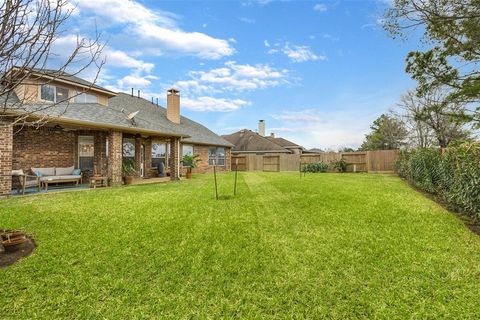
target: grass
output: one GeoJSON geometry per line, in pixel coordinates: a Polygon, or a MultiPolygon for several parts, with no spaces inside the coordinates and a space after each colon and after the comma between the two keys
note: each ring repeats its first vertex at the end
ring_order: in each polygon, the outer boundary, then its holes
{"type": "Polygon", "coordinates": [[[0,270],[0,319],[83,318],[87,319],[186,318],[479,318],[478,298],[480,291],[480,238],[471,232],[451,214],[407,185],[396,176],[357,174],[312,174],[300,179],[296,173],[240,173],[236,199],[232,197],[233,173],[219,175],[221,200],[214,201],[212,175],[198,175],[194,180],[176,183],[26,197],[0,201],[0,226],[6,228],[21,228],[35,235],[38,247],[33,255],[10,267],[0,270]]]}

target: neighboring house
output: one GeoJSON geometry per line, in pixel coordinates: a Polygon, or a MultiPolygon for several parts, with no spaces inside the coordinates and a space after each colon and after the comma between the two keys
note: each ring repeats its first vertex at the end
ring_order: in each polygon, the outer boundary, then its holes
{"type": "Polygon", "coordinates": [[[228,135],[222,135],[223,138],[233,144],[232,154],[236,155],[245,154],[269,155],[284,154],[302,154],[303,147],[283,138],[275,137],[273,133],[269,136],[265,136],[265,121],[260,119],[258,127],[258,133],[247,129],[244,129],[228,135]]]}
{"type": "Polygon", "coordinates": [[[271,133],[270,136],[264,137],[271,141],[281,146],[286,149],[291,151],[294,154],[302,154],[303,150],[303,147],[292,142],[286,139],[279,137],[275,137],[274,133],[271,133]]]}
{"type": "Polygon", "coordinates": [[[181,159],[184,154],[198,154],[201,162],[198,171],[208,171],[214,161],[220,170],[230,170],[231,149],[233,145],[200,124],[180,115],[180,93],[174,89],[168,90],[166,109],[144,99],[123,93],[116,93],[74,76],[63,73],[53,79],[54,71],[48,70],[33,70],[32,76],[22,82],[8,98],[5,109],[0,110],[0,195],[9,194],[11,189],[11,171],[15,169],[29,170],[33,167],[64,167],[73,166],[82,170],[83,176],[87,178],[95,173],[107,176],[111,185],[119,185],[122,181],[122,163],[130,158],[135,164],[137,177],[147,178],[156,175],[156,164],[163,162],[168,170],[172,180],[178,179],[182,170],[181,159]],[[38,128],[31,126],[20,127],[12,124],[13,115],[28,114],[30,120],[40,119],[48,121],[44,125],[38,128]]]}

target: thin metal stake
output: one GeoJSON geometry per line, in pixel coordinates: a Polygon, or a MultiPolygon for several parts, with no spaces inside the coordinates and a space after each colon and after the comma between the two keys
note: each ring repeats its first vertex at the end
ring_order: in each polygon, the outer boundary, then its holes
{"type": "Polygon", "coordinates": [[[218,200],[218,190],[217,185],[216,168],[216,164],[214,159],[213,161],[214,177],[215,186],[215,190],[216,200],[218,200]]]}
{"type": "Polygon", "coordinates": [[[238,164],[238,159],[234,159],[236,160],[235,163],[235,175],[234,190],[234,197],[236,194],[237,180],[238,164]]]}

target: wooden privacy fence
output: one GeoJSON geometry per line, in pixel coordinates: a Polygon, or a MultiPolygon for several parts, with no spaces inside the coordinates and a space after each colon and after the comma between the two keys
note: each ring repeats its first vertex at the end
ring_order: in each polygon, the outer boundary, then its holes
{"type": "Polygon", "coordinates": [[[252,154],[242,155],[232,155],[232,170],[235,170],[238,162],[238,171],[298,171],[301,164],[323,162],[329,164],[329,171],[335,171],[331,163],[342,158],[347,162],[347,172],[394,172],[394,164],[398,156],[399,150],[379,150],[377,151],[353,152],[327,152],[319,154],[291,154],[259,155],[252,154]]]}

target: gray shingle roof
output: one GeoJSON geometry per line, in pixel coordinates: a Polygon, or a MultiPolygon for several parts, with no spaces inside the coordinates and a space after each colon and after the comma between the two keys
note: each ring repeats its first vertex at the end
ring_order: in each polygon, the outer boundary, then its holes
{"type": "Polygon", "coordinates": [[[52,105],[43,103],[41,104],[26,104],[19,106],[18,105],[10,109],[10,111],[16,111],[22,113],[30,113],[37,117],[47,116],[51,121],[55,120],[62,122],[80,123],[86,125],[104,126],[106,128],[112,128],[123,129],[140,133],[146,133],[151,134],[179,136],[189,136],[185,132],[172,125],[166,126],[156,123],[150,119],[137,115],[134,123],[126,118],[128,113],[124,113],[114,108],[96,103],[63,103],[52,105]]]}
{"type": "Polygon", "coordinates": [[[301,148],[301,146],[294,143],[286,139],[279,137],[274,137],[268,136],[264,138],[266,138],[275,143],[283,147],[297,148],[301,148]]]}
{"type": "Polygon", "coordinates": [[[166,109],[150,102],[150,101],[123,93],[118,93],[116,96],[109,99],[109,107],[119,110],[124,109],[126,113],[140,111],[136,118],[141,117],[150,121],[161,127],[170,128],[181,131],[186,136],[190,136],[181,141],[188,143],[233,147],[233,145],[204,126],[181,115],[180,124],[173,123],[166,118],[166,109]]]}
{"type": "Polygon", "coordinates": [[[113,96],[115,93],[109,90],[90,82],[73,75],[61,71],[49,69],[44,69],[32,68],[31,71],[37,74],[44,75],[79,84],[83,86],[89,87],[108,92],[111,92],[113,96]]]}
{"type": "Polygon", "coordinates": [[[234,152],[261,152],[284,153],[290,153],[292,152],[262,136],[257,133],[247,129],[244,129],[229,135],[223,135],[222,137],[226,140],[230,142],[235,146],[232,150],[234,152]]]}

